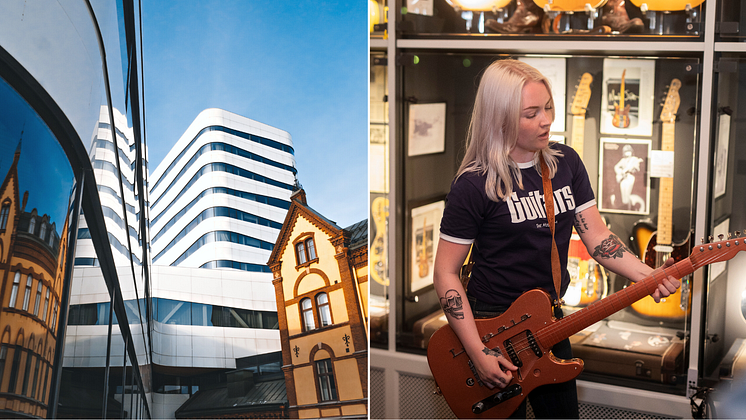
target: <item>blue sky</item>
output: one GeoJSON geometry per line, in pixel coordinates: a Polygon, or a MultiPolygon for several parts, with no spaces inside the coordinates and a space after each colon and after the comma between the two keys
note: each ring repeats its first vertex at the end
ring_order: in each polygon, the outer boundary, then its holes
{"type": "Polygon", "coordinates": [[[299,180],[306,191],[309,205],[342,227],[346,227],[367,217],[368,61],[367,3],[360,1],[181,1],[177,2],[144,0],[142,12],[146,122],[151,172],[155,168],[197,115],[207,107],[221,108],[289,132],[293,139],[299,180]]]}

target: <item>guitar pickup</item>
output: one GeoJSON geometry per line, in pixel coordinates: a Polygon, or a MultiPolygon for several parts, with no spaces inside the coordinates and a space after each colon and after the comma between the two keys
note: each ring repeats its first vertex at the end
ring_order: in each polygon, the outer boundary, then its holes
{"type": "Polygon", "coordinates": [[[509,399],[522,394],[522,388],[520,384],[514,384],[497,393],[486,398],[476,403],[472,407],[472,412],[475,414],[480,414],[493,407],[509,399]]]}

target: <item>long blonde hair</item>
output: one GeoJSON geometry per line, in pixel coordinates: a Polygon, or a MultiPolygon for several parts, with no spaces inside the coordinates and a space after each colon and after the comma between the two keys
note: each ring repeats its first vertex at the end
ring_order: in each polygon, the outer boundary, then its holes
{"type": "MultiPolygon", "coordinates": [[[[487,176],[486,187],[486,194],[493,201],[507,200],[514,191],[513,177],[515,177],[518,188],[523,189],[521,170],[509,154],[517,143],[522,103],[522,90],[527,82],[541,82],[546,86],[549,93],[551,107],[554,114],[554,103],[549,82],[546,77],[533,67],[523,62],[512,59],[503,59],[494,62],[485,70],[480,82],[467,135],[465,155],[457,173],[456,178],[467,172],[474,172],[487,176]]],[[[539,157],[543,158],[549,169],[551,178],[555,175],[557,168],[557,157],[563,154],[559,151],[548,147],[541,150],[535,155],[533,163],[537,171],[541,173],[539,157]]]]}

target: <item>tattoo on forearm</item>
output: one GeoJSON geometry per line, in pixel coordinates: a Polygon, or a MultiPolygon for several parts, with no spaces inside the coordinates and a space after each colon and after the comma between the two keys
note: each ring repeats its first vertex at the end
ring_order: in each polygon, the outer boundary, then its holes
{"type": "Polygon", "coordinates": [[[442,308],[444,312],[450,316],[455,319],[464,319],[463,306],[462,299],[459,293],[455,289],[451,289],[446,292],[444,297],[440,297],[440,303],[442,308]]]}
{"type": "Polygon", "coordinates": [[[623,258],[625,252],[632,254],[615,234],[611,234],[608,238],[602,241],[594,250],[593,257],[600,257],[605,259],[618,258],[623,258]]]}
{"type": "Polygon", "coordinates": [[[486,347],[485,346],[482,350],[486,355],[496,357],[502,356],[502,354],[499,348],[497,347],[493,349],[490,349],[486,347]]]}
{"type": "Polygon", "coordinates": [[[575,218],[575,221],[574,225],[577,232],[581,234],[586,232],[588,230],[588,226],[586,221],[582,214],[578,213],[575,218]]]}

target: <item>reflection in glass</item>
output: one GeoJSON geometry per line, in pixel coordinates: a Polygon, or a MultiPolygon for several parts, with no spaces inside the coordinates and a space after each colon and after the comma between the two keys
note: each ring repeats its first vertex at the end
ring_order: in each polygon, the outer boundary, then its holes
{"type": "Polygon", "coordinates": [[[10,291],[8,300],[3,302],[4,307],[0,314],[0,328],[5,331],[0,352],[0,378],[8,378],[7,384],[0,387],[6,401],[5,409],[18,416],[46,417],[51,364],[56,345],[59,300],[63,285],[66,259],[69,207],[74,186],[74,177],[68,161],[58,141],[38,114],[4,80],[0,79],[0,176],[3,180],[0,189],[0,253],[0,277],[7,283],[2,287],[10,291]],[[46,288],[45,303],[40,315],[42,293],[46,288]],[[54,302],[51,316],[46,316],[50,301],[54,302]]]}

